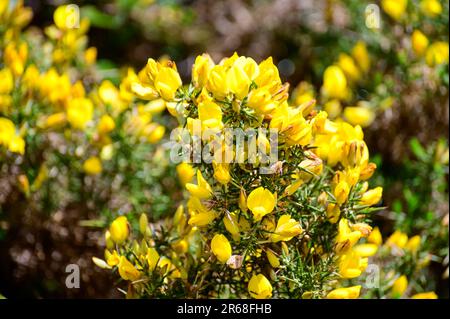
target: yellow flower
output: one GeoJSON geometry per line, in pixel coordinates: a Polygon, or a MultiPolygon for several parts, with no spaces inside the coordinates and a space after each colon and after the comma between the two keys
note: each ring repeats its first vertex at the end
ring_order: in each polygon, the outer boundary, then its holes
{"type": "Polygon", "coordinates": [[[8,147],[9,151],[23,155],[25,151],[25,142],[23,138],[17,135],[14,135],[9,142],[9,146],[8,147]]]}
{"type": "Polygon", "coordinates": [[[150,271],[154,271],[154,270],[158,264],[159,260],[160,260],[160,256],[156,250],[156,249],[151,247],[149,248],[148,248],[146,257],[149,267],[150,271]]]}
{"type": "Polygon", "coordinates": [[[54,22],[57,27],[62,30],[66,30],[76,28],[79,21],[79,13],[73,7],[65,5],[62,5],[57,8],[54,12],[53,19],[54,17],[54,22]]]}
{"type": "Polygon", "coordinates": [[[231,178],[229,170],[229,166],[230,165],[221,163],[222,164],[218,164],[214,161],[213,160],[214,177],[218,182],[224,185],[228,184],[230,182],[231,178]]]}
{"type": "Polygon", "coordinates": [[[441,14],[443,9],[441,3],[437,0],[422,0],[420,4],[421,9],[424,14],[429,17],[433,18],[441,14]]]}
{"type": "Polygon", "coordinates": [[[226,84],[230,92],[234,94],[238,100],[242,100],[248,93],[249,88],[251,81],[247,75],[244,71],[243,68],[235,64],[227,71],[226,78],[226,84]]]}
{"type": "Polygon", "coordinates": [[[348,252],[343,254],[339,258],[339,274],[344,278],[355,278],[361,275],[366,268],[368,264],[368,258],[359,256],[353,249],[348,252]]]}
{"type": "Polygon", "coordinates": [[[371,63],[369,54],[367,50],[367,48],[364,42],[360,41],[358,41],[352,50],[352,56],[359,66],[362,72],[366,73],[369,71],[370,67],[370,63],[371,63]]]}
{"type": "Polygon", "coordinates": [[[367,239],[368,242],[371,243],[376,244],[374,245],[380,246],[382,243],[382,236],[380,231],[378,227],[375,227],[371,232],[367,239]]]}
{"type": "Polygon", "coordinates": [[[416,253],[418,250],[420,246],[421,242],[421,238],[419,235],[415,235],[409,239],[405,246],[405,248],[413,253],[416,253]]]}
{"type": "Polygon", "coordinates": [[[334,65],[330,66],[325,70],[323,78],[323,86],[322,88],[325,95],[331,98],[341,99],[345,99],[347,96],[347,80],[344,73],[340,67],[334,65]]]}
{"type": "Polygon", "coordinates": [[[408,2],[408,0],[382,0],[381,4],[384,11],[395,20],[400,20],[403,16],[406,10],[408,2]]]}
{"type": "Polygon", "coordinates": [[[97,48],[95,47],[89,47],[84,53],[84,58],[87,65],[91,65],[95,63],[97,58],[97,48]]]}
{"type": "Polygon", "coordinates": [[[231,256],[232,252],[232,249],[230,244],[228,240],[224,235],[220,234],[216,234],[213,238],[211,242],[211,249],[213,253],[221,263],[226,263],[231,256]]]}
{"type": "Polygon", "coordinates": [[[191,216],[188,222],[189,225],[194,226],[201,227],[206,226],[212,222],[216,218],[216,214],[213,210],[208,210],[201,202],[199,198],[195,197],[190,197],[187,204],[188,209],[191,216]]]}
{"type": "Polygon", "coordinates": [[[400,231],[398,230],[397,230],[387,239],[386,244],[386,245],[390,247],[395,246],[399,248],[404,248],[407,243],[408,239],[408,236],[400,231]]]}
{"type": "Polygon", "coordinates": [[[272,287],[269,281],[264,275],[260,274],[256,275],[253,275],[248,284],[248,290],[251,297],[257,299],[266,299],[271,297],[272,295],[272,287]]]}
{"type": "Polygon", "coordinates": [[[120,257],[116,250],[112,250],[114,251],[111,253],[107,250],[105,250],[105,258],[108,265],[112,267],[117,266],[120,262],[120,257]]]}
{"type": "Polygon", "coordinates": [[[168,67],[162,67],[156,76],[154,82],[155,87],[161,97],[167,101],[171,101],[175,98],[175,93],[182,84],[181,78],[176,70],[172,68],[168,67]]]}
{"type": "Polygon", "coordinates": [[[264,88],[259,88],[252,90],[248,96],[247,104],[250,108],[254,109],[256,113],[261,114],[268,114],[272,112],[276,108],[278,104],[272,98],[272,96],[268,89],[264,88]]]}
{"type": "Polygon", "coordinates": [[[251,211],[253,215],[255,221],[259,221],[266,215],[272,212],[275,207],[276,203],[276,198],[269,190],[262,187],[253,190],[249,195],[247,199],[247,206],[251,211]]]}
{"type": "Polygon", "coordinates": [[[192,81],[196,87],[201,87],[205,86],[209,76],[209,73],[214,65],[214,63],[211,58],[208,54],[203,54],[196,57],[194,64],[192,68],[192,81]]]}
{"type": "Polygon", "coordinates": [[[145,126],[143,133],[147,137],[147,141],[152,144],[154,144],[158,142],[164,137],[165,131],[165,127],[161,125],[155,123],[151,123],[151,124],[145,126]]]}
{"type": "Polygon", "coordinates": [[[92,175],[96,175],[101,173],[102,171],[102,165],[101,160],[97,157],[93,156],[95,157],[91,157],[85,161],[83,165],[83,169],[87,174],[92,175]]]}
{"type": "Polygon", "coordinates": [[[200,199],[208,199],[212,197],[212,191],[211,187],[207,181],[204,178],[200,170],[197,170],[197,185],[191,183],[187,183],[185,184],[186,188],[190,193],[191,195],[196,197],[200,199]]]}
{"type": "Polygon", "coordinates": [[[448,42],[440,41],[431,44],[427,49],[425,58],[428,65],[432,67],[441,64],[447,64],[449,61],[449,46],[448,42]]]}
{"type": "Polygon", "coordinates": [[[420,30],[415,30],[412,35],[411,39],[412,45],[412,47],[416,55],[421,56],[424,54],[429,44],[429,40],[428,39],[420,30]]]}
{"type": "Polygon", "coordinates": [[[367,243],[363,244],[354,245],[353,250],[358,256],[363,257],[369,257],[375,255],[378,249],[378,245],[370,243],[367,243]]]}
{"type": "Polygon", "coordinates": [[[281,216],[278,221],[276,228],[273,234],[271,234],[271,241],[275,242],[282,241],[290,241],[293,237],[298,235],[302,233],[302,229],[299,222],[291,218],[291,216],[286,214],[281,216]]]}
{"type": "Polygon", "coordinates": [[[348,122],[353,125],[359,125],[364,128],[364,127],[368,127],[372,123],[375,118],[375,116],[374,111],[370,108],[361,106],[351,107],[349,106],[344,109],[344,115],[348,122]]]}
{"type": "Polygon", "coordinates": [[[184,185],[187,183],[191,182],[195,174],[195,169],[190,164],[186,163],[181,163],[177,165],[176,170],[181,184],[184,185]]]}
{"type": "Polygon", "coordinates": [[[202,129],[215,128],[221,128],[223,124],[222,123],[222,113],[221,109],[219,105],[211,101],[204,101],[199,104],[198,108],[198,112],[199,118],[202,124],[202,129]]]}
{"type": "Polygon", "coordinates": [[[279,75],[278,69],[273,63],[272,56],[263,61],[259,65],[259,74],[254,80],[258,87],[259,88],[265,87],[271,94],[275,94],[279,89],[281,85],[281,81],[279,75]]]}
{"type": "Polygon", "coordinates": [[[400,298],[406,290],[408,285],[408,281],[406,276],[404,275],[402,275],[395,280],[392,287],[391,292],[394,298],[400,298]]]}
{"type": "Polygon", "coordinates": [[[337,64],[341,69],[344,73],[349,81],[356,82],[360,80],[361,78],[361,74],[352,57],[346,54],[343,53],[339,55],[337,64]]]}
{"type": "Polygon", "coordinates": [[[77,98],[69,100],[67,108],[67,119],[70,124],[75,128],[79,129],[84,130],[88,122],[92,120],[93,114],[93,104],[91,100],[84,98],[77,98]]]}
{"type": "Polygon", "coordinates": [[[361,232],[357,230],[352,231],[350,227],[347,219],[343,218],[339,221],[338,230],[338,234],[336,238],[336,253],[344,253],[350,250],[362,236],[361,232]]]}
{"type": "Polygon", "coordinates": [[[118,268],[120,276],[125,280],[134,281],[140,278],[141,275],[139,271],[129,262],[125,256],[121,256],[118,268]]]}
{"type": "Polygon", "coordinates": [[[413,299],[438,299],[438,297],[435,292],[431,291],[432,292],[425,292],[416,294],[411,297],[413,299]]]}
{"type": "Polygon", "coordinates": [[[101,117],[97,127],[98,132],[102,135],[110,132],[115,129],[115,124],[114,119],[110,116],[106,114],[101,117]]]}
{"type": "Polygon", "coordinates": [[[328,293],[327,298],[328,299],[356,299],[358,298],[360,294],[361,286],[353,286],[351,287],[343,288],[339,288],[335,289],[328,293]]]}
{"type": "Polygon", "coordinates": [[[349,194],[350,190],[348,183],[345,181],[340,181],[336,186],[334,189],[333,194],[335,196],[337,204],[341,205],[346,202],[349,194]]]}
{"type": "Polygon", "coordinates": [[[111,236],[111,238],[115,243],[120,245],[121,244],[128,238],[129,232],[128,221],[126,217],[124,216],[119,216],[111,223],[109,231],[111,236]]]}
{"type": "Polygon", "coordinates": [[[13,90],[14,84],[13,74],[9,68],[5,68],[0,70],[0,94],[8,94],[13,90]]]}
{"type": "Polygon", "coordinates": [[[381,199],[382,195],[382,191],[383,191],[382,187],[377,187],[375,188],[370,190],[364,193],[360,199],[360,204],[363,205],[371,206],[377,204],[381,199]]]}
{"type": "Polygon", "coordinates": [[[267,249],[266,252],[267,257],[270,264],[273,268],[277,268],[280,267],[280,263],[279,259],[273,251],[269,249],[267,249]]]}
{"type": "Polygon", "coordinates": [[[210,71],[208,80],[206,84],[207,90],[212,93],[216,98],[220,100],[224,98],[228,92],[228,88],[226,84],[226,80],[227,74],[225,67],[222,65],[216,65],[210,71]]]}

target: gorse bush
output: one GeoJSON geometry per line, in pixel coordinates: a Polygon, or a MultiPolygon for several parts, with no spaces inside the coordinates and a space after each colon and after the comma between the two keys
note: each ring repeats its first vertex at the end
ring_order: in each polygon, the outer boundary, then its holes
{"type": "Polygon", "coordinates": [[[322,298],[355,298],[359,296],[360,286],[338,287],[341,279],[358,277],[364,270],[373,251],[359,248],[358,242],[370,235],[371,229],[368,223],[374,205],[381,201],[382,187],[368,189],[368,181],[377,166],[369,162],[369,154],[361,127],[329,120],[326,112],[315,112],[313,99],[295,107],[288,104],[288,84],[281,81],[271,57],[258,64],[252,59],[235,54],[216,65],[208,55],[198,56],[193,66],[192,83],[183,87],[173,62],[159,63],[150,58],[147,65],[140,73],[140,82],[132,86],[141,97],[148,97],[147,92],[152,92],[151,98],[163,97],[172,113],[188,131],[193,141],[205,146],[213,142],[216,147],[202,153],[213,157],[211,162],[181,163],[178,170],[188,192],[187,214],[181,205],[172,218],[148,225],[145,214],[140,219],[140,236],[129,234],[126,216],[122,216],[114,221],[106,235],[107,240],[106,261],[94,258],[100,267],[117,269],[121,278],[129,282],[127,292],[128,297],[185,297],[322,298]],[[279,139],[269,141],[260,131],[255,135],[245,137],[249,143],[240,149],[235,139],[226,137],[226,129],[275,129],[279,139]],[[274,147],[279,157],[267,170],[261,170],[264,158],[251,152],[250,146],[252,141],[269,153],[274,147]],[[233,160],[225,160],[226,153],[231,154],[233,160]]]}
{"type": "Polygon", "coordinates": [[[29,201],[28,209],[33,209],[43,212],[52,212],[73,203],[80,203],[90,210],[109,215],[111,211],[136,211],[152,209],[156,215],[161,214],[169,207],[176,207],[171,204],[170,190],[175,188],[176,180],[169,177],[175,173],[162,150],[157,144],[165,133],[165,125],[171,125],[161,114],[165,108],[164,100],[156,100],[146,104],[137,102],[131,91],[131,84],[138,77],[132,69],[125,70],[117,86],[103,77],[105,72],[96,65],[96,48],[86,46],[89,21],[78,17],[71,6],[61,6],[54,13],[54,24],[45,28],[45,36],[32,29],[27,32],[21,30],[32,19],[31,10],[23,7],[20,1],[15,4],[3,1],[0,10],[2,39],[1,43],[0,82],[0,160],[2,175],[8,185],[0,200],[7,207],[19,199],[14,194],[14,189],[20,189],[29,201]]]}

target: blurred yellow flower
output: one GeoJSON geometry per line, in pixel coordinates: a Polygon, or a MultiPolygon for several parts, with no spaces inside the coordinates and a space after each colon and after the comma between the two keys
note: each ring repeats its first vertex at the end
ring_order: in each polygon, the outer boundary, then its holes
{"type": "Polygon", "coordinates": [[[439,41],[431,44],[428,48],[425,55],[425,59],[427,64],[432,67],[438,65],[443,64],[447,64],[449,61],[449,42],[439,41]]]}
{"type": "Polygon", "coordinates": [[[322,88],[325,95],[331,98],[335,98],[341,100],[346,98],[348,94],[347,91],[347,80],[345,74],[339,66],[332,65],[334,66],[330,66],[325,70],[323,78],[323,86],[322,88]]]}
{"type": "Polygon", "coordinates": [[[381,3],[383,10],[390,16],[394,19],[396,20],[400,20],[403,16],[406,10],[408,4],[408,0],[382,0],[381,3]]]}
{"type": "Polygon", "coordinates": [[[176,168],[177,174],[181,184],[184,186],[187,183],[191,182],[195,174],[195,169],[190,164],[186,163],[182,163],[178,164],[176,168]]]}
{"type": "Polygon", "coordinates": [[[371,125],[375,118],[375,114],[373,110],[367,107],[361,106],[357,106],[353,107],[349,106],[344,109],[344,115],[346,119],[350,124],[355,125],[359,125],[364,128],[365,127],[367,127],[371,125]]]}
{"type": "Polygon", "coordinates": [[[380,231],[378,227],[375,227],[371,232],[369,236],[367,237],[367,241],[376,245],[379,246],[382,244],[382,236],[380,231]]]}
{"type": "Polygon", "coordinates": [[[110,132],[115,129],[115,124],[114,119],[110,116],[106,114],[101,117],[97,127],[98,132],[102,135],[110,132]]]}
{"type": "Polygon", "coordinates": [[[362,72],[366,73],[369,71],[371,62],[370,60],[370,56],[365,43],[361,41],[358,41],[352,50],[352,56],[355,61],[360,68],[362,72]]]}
{"type": "Polygon", "coordinates": [[[92,120],[93,114],[93,105],[92,101],[86,98],[77,98],[73,99],[70,99],[68,103],[67,110],[67,119],[71,126],[80,130],[84,130],[88,122],[92,120]]]}
{"type": "Polygon", "coordinates": [[[395,246],[399,248],[404,248],[407,243],[408,240],[408,236],[400,231],[398,230],[396,230],[387,240],[385,244],[390,247],[395,246]]]}
{"type": "Polygon", "coordinates": [[[411,39],[412,43],[412,47],[416,55],[421,56],[424,54],[428,46],[429,42],[428,38],[419,30],[415,30],[412,35],[411,39]]]}
{"type": "Polygon", "coordinates": [[[423,13],[427,16],[433,18],[441,14],[443,10],[441,3],[437,0],[422,0],[420,4],[420,7],[423,13]]]}
{"type": "Polygon", "coordinates": [[[418,293],[416,294],[411,297],[413,299],[438,299],[438,297],[435,292],[431,291],[432,292],[428,292],[418,293]]]}
{"type": "Polygon", "coordinates": [[[365,192],[361,197],[360,200],[360,204],[363,205],[371,206],[376,204],[380,201],[382,197],[382,193],[383,189],[382,187],[377,187],[375,188],[365,192]]]}
{"type": "Polygon", "coordinates": [[[102,165],[101,161],[98,157],[94,156],[89,158],[84,162],[83,167],[83,169],[87,174],[92,175],[96,175],[101,173],[102,171],[102,165]]]}
{"type": "Polygon", "coordinates": [[[408,281],[406,276],[404,275],[402,275],[395,280],[391,289],[391,292],[394,298],[399,298],[403,295],[406,290],[408,285],[408,281]]]}

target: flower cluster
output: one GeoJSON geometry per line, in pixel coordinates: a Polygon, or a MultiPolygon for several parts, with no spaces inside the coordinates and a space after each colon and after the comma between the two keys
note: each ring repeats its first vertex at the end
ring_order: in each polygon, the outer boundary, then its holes
{"type": "MultiPolygon", "coordinates": [[[[105,79],[96,63],[96,48],[86,48],[87,40],[88,20],[80,18],[71,6],[59,6],[54,13],[54,24],[45,29],[45,35],[35,30],[26,31],[22,30],[31,19],[31,10],[23,6],[21,2],[2,1],[0,8],[0,31],[4,40],[0,43],[0,165],[13,191],[16,186],[29,198],[33,194],[39,209],[45,210],[53,207],[41,207],[52,203],[59,208],[71,202],[81,201],[100,211],[111,208],[122,209],[149,207],[149,203],[159,202],[162,206],[156,210],[161,214],[170,203],[169,198],[164,195],[163,185],[154,182],[166,174],[170,163],[164,160],[164,150],[157,145],[164,135],[167,122],[161,114],[165,109],[165,102],[161,99],[146,103],[138,102],[132,92],[131,84],[137,82],[138,76],[132,69],[124,70],[123,76],[111,80],[105,79]],[[140,187],[154,190],[153,199],[141,192],[140,187]]],[[[168,187],[172,188],[176,182],[174,178],[168,187]]]]}
{"type": "Polygon", "coordinates": [[[287,298],[357,298],[361,286],[334,289],[341,279],[358,277],[367,265],[367,259],[374,251],[360,248],[356,243],[371,234],[371,228],[366,222],[372,207],[381,200],[382,188],[368,189],[368,181],[377,166],[370,162],[361,127],[329,120],[325,111],[314,111],[315,100],[309,100],[298,106],[288,105],[288,84],[281,81],[277,68],[270,57],[258,64],[252,58],[235,55],[216,63],[205,53],[197,58],[192,68],[192,83],[183,87],[173,62],[158,63],[151,59],[139,75],[139,82],[131,86],[140,97],[165,99],[170,111],[191,134],[192,139],[203,146],[214,140],[216,148],[207,148],[213,159],[211,163],[180,163],[177,170],[189,196],[185,210],[180,206],[173,219],[149,224],[145,215],[141,217],[140,226],[141,240],[130,236],[125,216],[113,222],[107,234],[106,261],[95,259],[96,264],[105,268],[117,267],[122,278],[129,281],[128,296],[150,296],[287,298]],[[277,130],[278,140],[274,142],[261,133],[246,137],[267,151],[275,148],[279,158],[265,171],[259,170],[264,164],[261,154],[253,156],[248,143],[238,150],[235,139],[226,138],[224,132],[228,128],[277,130]],[[213,131],[213,135],[199,134],[194,130],[194,126],[213,131]],[[231,154],[231,161],[225,154],[231,154]]]}

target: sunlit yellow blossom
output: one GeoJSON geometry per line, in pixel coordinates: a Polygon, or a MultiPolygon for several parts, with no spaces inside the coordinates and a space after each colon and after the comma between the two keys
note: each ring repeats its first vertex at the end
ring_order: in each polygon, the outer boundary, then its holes
{"type": "Polygon", "coordinates": [[[338,204],[330,203],[327,206],[326,210],[327,214],[327,217],[331,223],[335,223],[339,220],[340,214],[341,212],[338,204]]]}
{"type": "Polygon", "coordinates": [[[212,195],[212,191],[211,187],[207,181],[204,178],[200,170],[197,170],[197,185],[191,183],[187,183],[185,184],[186,188],[190,193],[191,195],[196,197],[200,199],[207,199],[211,197],[212,195]]]}
{"type": "Polygon", "coordinates": [[[228,240],[224,235],[220,234],[216,234],[213,238],[211,242],[211,249],[213,253],[221,263],[226,263],[231,256],[232,252],[232,249],[230,244],[228,240]]]}
{"type": "Polygon", "coordinates": [[[251,297],[257,299],[266,299],[271,297],[272,295],[272,287],[269,281],[264,275],[260,274],[256,275],[253,275],[248,284],[248,290],[251,297]]]}
{"type": "Polygon", "coordinates": [[[361,78],[361,73],[352,57],[346,54],[343,53],[339,55],[337,64],[345,74],[346,78],[353,82],[359,81],[361,78]]]}
{"type": "Polygon", "coordinates": [[[181,78],[176,70],[172,68],[168,67],[163,67],[156,76],[154,81],[156,89],[162,98],[168,101],[174,100],[175,93],[182,84],[181,78]]]}
{"type": "Polygon", "coordinates": [[[109,231],[111,236],[111,239],[116,243],[120,245],[121,244],[128,238],[129,232],[128,221],[126,217],[124,216],[119,216],[111,223],[109,231]]]}
{"type": "Polygon", "coordinates": [[[192,70],[192,81],[197,87],[201,87],[205,86],[206,82],[208,79],[209,73],[212,68],[214,65],[214,63],[211,58],[208,54],[204,54],[197,56],[193,65],[192,70]]]}
{"type": "Polygon", "coordinates": [[[200,103],[198,107],[198,112],[199,118],[202,124],[202,129],[215,128],[222,128],[222,112],[220,106],[215,103],[211,101],[205,101],[200,103]]]}
{"type": "Polygon", "coordinates": [[[336,238],[336,250],[338,253],[345,252],[352,248],[361,237],[362,235],[360,231],[356,230],[352,231],[350,227],[347,219],[343,218],[339,221],[338,234],[336,238]]]}
{"type": "Polygon", "coordinates": [[[352,249],[352,250],[343,254],[339,257],[339,274],[344,278],[355,278],[361,275],[366,268],[368,264],[368,258],[362,257],[358,254],[352,249]]]}
{"type": "Polygon", "coordinates": [[[360,294],[361,286],[351,286],[353,287],[342,288],[338,288],[334,290],[333,290],[327,294],[327,299],[356,299],[358,298],[360,294]]]}
{"type": "Polygon", "coordinates": [[[140,278],[141,275],[139,271],[128,260],[125,256],[121,256],[120,259],[118,266],[119,273],[121,277],[125,280],[134,281],[140,278]]]}
{"type": "Polygon", "coordinates": [[[262,217],[272,212],[275,207],[276,203],[276,198],[269,190],[262,187],[260,187],[253,190],[249,195],[247,199],[247,206],[253,214],[254,220],[259,222],[262,218],[262,217]]]}
{"type": "Polygon", "coordinates": [[[377,204],[381,199],[382,195],[382,191],[383,191],[382,187],[377,187],[375,188],[370,190],[364,193],[360,199],[360,204],[362,205],[366,205],[371,206],[377,204]]]}
{"type": "Polygon", "coordinates": [[[292,219],[290,215],[283,215],[278,219],[277,225],[273,234],[271,234],[271,241],[275,242],[282,241],[287,241],[291,240],[295,236],[301,234],[302,230],[300,223],[294,219],[292,219]]]}

